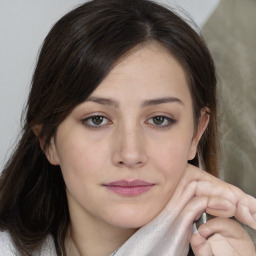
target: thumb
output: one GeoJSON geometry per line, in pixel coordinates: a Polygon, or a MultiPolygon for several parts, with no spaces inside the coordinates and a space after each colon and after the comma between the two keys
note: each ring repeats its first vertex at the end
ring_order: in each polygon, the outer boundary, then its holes
{"type": "Polygon", "coordinates": [[[191,243],[193,251],[195,255],[196,256],[213,256],[213,253],[211,248],[209,244],[206,239],[199,234],[197,230],[196,230],[191,239],[191,243]]]}

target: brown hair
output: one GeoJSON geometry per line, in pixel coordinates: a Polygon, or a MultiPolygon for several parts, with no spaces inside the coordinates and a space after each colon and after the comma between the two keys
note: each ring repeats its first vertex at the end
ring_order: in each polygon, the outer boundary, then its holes
{"type": "Polygon", "coordinates": [[[36,125],[40,124],[42,128],[39,136],[44,137],[46,142],[45,147],[49,145],[51,137],[55,135],[58,126],[74,108],[89,96],[107,75],[116,62],[125,54],[136,46],[152,41],[160,43],[181,63],[187,76],[194,106],[194,119],[196,128],[200,115],[200,111],[206,107],[210,109],[210,121],[207,129],[198,147],[198,154],[191,164],[198,165],[199,159],[204,168],[210,173],[217,175],[218,164],[217,149],[216,92],[216,81],[214,65],[211,57],[203,39],[184,21],[172,11],[148,0],[96,0],[84,4],[62,17],[53,27],[45,39],[42,47],[34,74],[30,94],[28,99],[22,135],[16,149],[3,170],[0,181],[0,228],[9,231],[21,255],[29,255],[42,244],[48,233],[53,236],[58,255],[66,255],[64,244],[66,232],[69,224],[69,215],[64,182],[59,166],[52,166],[47,160],[32,129],[36,125]]]}

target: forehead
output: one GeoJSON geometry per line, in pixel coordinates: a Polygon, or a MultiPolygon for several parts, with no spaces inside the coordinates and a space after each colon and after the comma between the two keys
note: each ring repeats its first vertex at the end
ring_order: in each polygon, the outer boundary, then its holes
{"type": "Polygon", "coordinates": [[[95,90],[92,95],[97,96],[126,98],[131,97],[143,100],[146,98],[157,98],[169,96],[182,98],[182,101],[191,103],[191,97],[185,73],[181,64],[162,46],[156,43],[151,43],[139,48],[134,49],[121,59],[113,68],[108,75],[95,90]]]}

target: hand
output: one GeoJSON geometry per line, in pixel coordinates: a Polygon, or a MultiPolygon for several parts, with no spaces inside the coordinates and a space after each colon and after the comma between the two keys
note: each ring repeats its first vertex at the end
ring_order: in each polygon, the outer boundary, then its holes
{"type": "Polygon", "coordinates": [[[193,166],[188,165],[183,177],[180,183],[180,187],[181,191],[190,184],[195,183],[195,197],[207,197],[207,203],[206,212],[212,215],[222,217],[231,217],[235,216],[236,219],[256,230],[256,200],[253,196],[248,195],[238,188],[230,184],[226,183],[202,170],[193,166]]]}
{"type": "MultiPolygon", "coordinates": [[[[255,229],[256,229],[256,223],[255,218],[256,214],[256,199],[246,194],[236,187],[226,183],[194,167],[188,166],[189,172],[186,172],[184,176],[184,184],[190,184],[196,181],[195,199],[204,204],[207,199],[207,206],[205,210],[208,213],[216,216],[227,217],[235,216],[239,220],[255,229]]],[[[230,256],[255,256],[256,254],[254,244],[245,230],[235,221],[225,218],[215,218],[200,226],[198,233],[193,235],[191,239],[191,245],[196,256],[223,256],[221,255],[230,256]]],[[[184,211],[188,208],[191,215],[192,208],[189,202],[184,211]]],[[[200,206],[195,207],[199,210],[200,206]]]]}
{"type": "MultiPolygon", "coordinates": [[[[201,216],[204,211],[212,215],[225,218],[234,216],[242,222],[256,229],[256,199],[246,194],[239,189],[218,179],[211,175],[195,167],[188,164],[180,181],[165,208],[157,217],[148,224],[137,231],[118,251],[116,256],[138,256],[154,255],[165,256],[173,255],[180,256],[186,256],[188,252],[188,246],[192,236],[192,228],[193,222],[201,216]]],[[[229,255],[221,254],[227,256],[229,255]]]]}
{"type": "Polygon", "coordinates": [[[194,234],[191,239],[191,245],[195,256],[233,256],[256,256],[256,253],[254,245],[246,231],[242,228],[240,224],[233,220],[224,218],[218,218],[218,217],[208,221],[204,224],[200,225],[198,229],[198,233],[194,234]]]}

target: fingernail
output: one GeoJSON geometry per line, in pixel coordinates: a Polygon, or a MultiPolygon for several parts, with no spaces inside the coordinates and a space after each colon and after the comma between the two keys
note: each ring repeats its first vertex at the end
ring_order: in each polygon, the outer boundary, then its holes
{"type": "Polygon", "coordinates": [[[194,234],[198,234],[198,229],[197,231],[196,223],[194,223],[193,226],[193,232],[194,234]]]}

